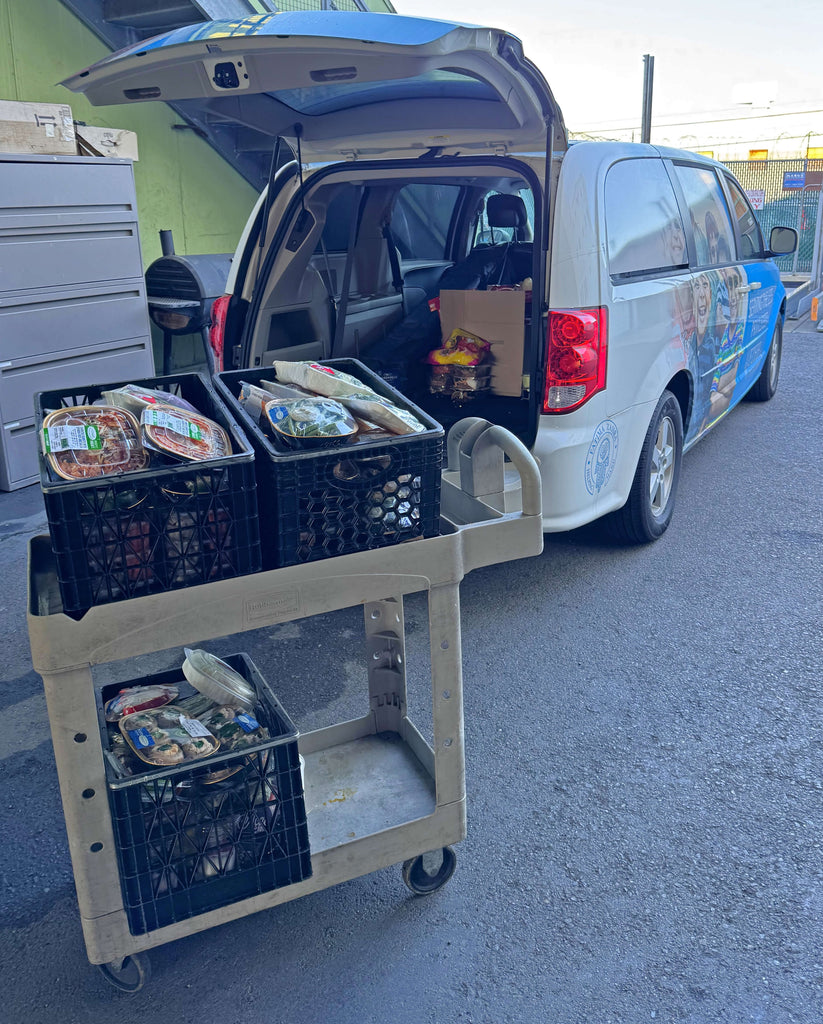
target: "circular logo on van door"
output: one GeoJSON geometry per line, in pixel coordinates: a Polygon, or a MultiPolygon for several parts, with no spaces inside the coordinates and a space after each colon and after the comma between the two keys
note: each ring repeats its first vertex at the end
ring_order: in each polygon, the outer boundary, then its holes
{"type": "Polygon", "coordinates": [[[618,429],[612,420],[604,420],[596,428],[587,454],[585,468],[585,482],[588,492],[593,495],[598,494],[607,483],[611,476],[617,459],[618,447],[618,429]]]}

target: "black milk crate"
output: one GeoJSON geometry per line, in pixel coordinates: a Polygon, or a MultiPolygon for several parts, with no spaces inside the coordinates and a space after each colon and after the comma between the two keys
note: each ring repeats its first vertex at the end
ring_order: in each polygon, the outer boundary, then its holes
{"type": "Polygon", "coordinates": [[[352,375],[395,404],[412,412],[427,429],[423,432],[370,441],[365,440],[330,449],[314,451],[285,451],[266,435],[238,401],[241,382],[256,384],[261,380],[277,380],[273,366],[222,372],[215,376],[217,390],[245,430],[254,447],[264,569],[272,569],[438,535],[444,428],[356,359],[334,359],[321,363],[352,375]]]}
{"type": "MultiPolygon", "coordinates": [[[[260,699],[254,714],[270,731],[270,739],[227,755],[216,754],[189,764],[158,768],[145,764],[146,771],[129,777],[110,753],[106,758],[108,792],[124,905],[132,935],[138,935],[311,877],[312,869],[296,728],[248,656],[240,653],[223,659],[253,685],[260,699]],[[225,770],[237,769],[221,781],[207,782],[204,778],[225,770]]],[[[124,688],[137,685],[176,684],[182,694],[193,693],[179,669],[102,688],[100,718],[104,749],[108,749],[108,733],[101,706],[124,688]]]]}
{"type": "Polygon", "coordinates": [[[38,441],[44,417],[51,410],[94,403],[106,391],[131,383],[182,396],[204,415],[222,425],[231,436],[233,454],[216,459],[173,464],[152,452],[152,465],[146,469],[79,481],[54,480],[39,444],[41,481],[64,612],[78,616],[92,606],[260,571],[261,559],[253,449],[207,378],[194,373],[39,393],[35,398],[38,441]]]}

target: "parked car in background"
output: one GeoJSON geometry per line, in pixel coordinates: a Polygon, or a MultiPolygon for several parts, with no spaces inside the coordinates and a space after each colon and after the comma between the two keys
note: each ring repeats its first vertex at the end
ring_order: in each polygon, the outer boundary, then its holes
{"type": "Polygon", "coordinates": [[[249,124],[289,143],[297,159],[278,169],[250,218],[232,263],[226,295],[215,302],[212,341],[218,363],[228,368],[267,365],[278,359],[318,360],[353,355],[378,369],[445,425],[469,414],[510,428],[533,452],[542,474],[545,531],[568,530],[601,517],[614,535],[630,543],[654,540],[667,529],[674,509],[682,454],[745,396],[767,402],[778,386],[786,295],[772,257],[792,252],[796,232],[776,227],[766,245],[743,190],[724,166],[691,153],[626,143],[568,143],[562,115],[544,78],[513,35],[494,29],[392,15],[291,11],[235,23],[214,22],[177,30],[112,55],[63,83],[96,104],[207,98],[214,117],[249,124]],[[425,360],[455,330],[491,343],[487,369],[457,381],[425,360]]]}

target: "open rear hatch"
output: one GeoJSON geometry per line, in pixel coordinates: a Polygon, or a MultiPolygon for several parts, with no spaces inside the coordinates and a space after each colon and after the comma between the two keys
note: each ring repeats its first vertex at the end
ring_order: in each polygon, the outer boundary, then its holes
{"type": "MultiPolygon", "coordinates": [[[[410,310],[384,240],[374,242],[384,272],[351,293],[352,264],[370,262],[361,224],[375,231],[386,222],[378,207],[383,200],[390,215],[398,178],[455,185],[475,208],[456,209],[440,271],[452,268],[479,239],[468,228],[482,191],[518,192],[520,182],[531,193],[534,210],[529,268],[520,275],[534,282],[533,317],[526,316],[525,298],[520,338],[525,334],[522,394],[509,378],[488,401],[472,402],[470,411],[512,428],[529,445],[534,437],[539,409],[539,364],[547,283],[545,269],[550,232],[545,193],[551,167],[536,175],[512,154],[562,155],[566,142],[562,116],[540,71],[524,56],[519,39],[495,29],[393,15],[299,11],[257,16],[241,22],[212,22],[175,30],[114,54],[62,83],[97,104],[198,99],[215,119],[256,128],[287,141],[315,171],[302,190],[293,185],[281,189],[271,204],[265,261],[243,260],[249,274],[235,289],[245,300],[246,326],[239,352],[246,365],[291,358],[355,355],[387,368],[386,351],[375,343],[400,326],[410,310]],[[346,254],[329,253],[324,230],[333,214],[335,200],[345,189],[358,189],[353,225],[346,221],[346,254]],[[366,336],[356,328],[358,322],[367,322],[366,336]],[[347,323],[335,326],[335,310],[347,323]]],[[[425,403],[444,424],[470,412],[431,393],[425,403]]],[[[421,279],[431,267],[410,253],[399,270],[421,279]]],[[[459,273],[449,291],[477,289],[477,284],[462,284],[459,273]]],[[[421,401],[419,380],[411,397],[421,401]]],[[[476,333],[478,308],[471,311],[476,333]]],[[[484,302],[475,295],[464,305],[484,302]]],[[[460,307],[460,296],[446,301],[460,307]]]]}
{"type": "Polygon", "coordinates": [[[240,22],[217,21],[181,28],[117,52],[61,83],[73,91],[84,93],[93,105],[195,99],[206,102],[212,115],[292,140],[300,123],[305,156],[312,162],[344,160],[353,156],[400,156],[433,148],[488,153],[545,151],[547,125],[562,118],[542,73],[524,57],[519,39],[494,29],[394,15],[356,12],[298,11],[256,16],[240,22]]]}

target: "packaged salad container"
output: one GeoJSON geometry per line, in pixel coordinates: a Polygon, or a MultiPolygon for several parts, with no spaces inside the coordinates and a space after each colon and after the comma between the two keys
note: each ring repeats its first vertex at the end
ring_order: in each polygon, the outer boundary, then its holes
{"type": "MultiPolygon", "coordinates": [[[[34,397],[38,434],[45,439],[43,426],[85,428],[83,423],[72,424],[77,408],[92,409],[91,417],[112,417],[111,464],[107,473],[90,476],[70,476],[79,464],[75,448],[66,453],[40,451],[41,482],[64,612],[76,617],[96,605],[260,571],[261,559],[253,449],[207,378],[193,373],[127,382],[131,390],[155,398],[140,414],[161,412],[175,420],[148,424],[157,449],[149,454],[144,446],[126,449],[125,441],[141,440],[141,426],[127,410],[111,406],[107,412],[104,395],[124,388],[124,382],[42,392],[34,397]],[[197,413],[155,399],[163,393],[197,409],[197,413]],[[142,451],[144,462],[118,461],[133,451],[142,451]],[[175,432],[179,420],[186,435],[175,432]]],[[[83,467],[99,468],[100,455],[82,453],[83,467]]]]}

